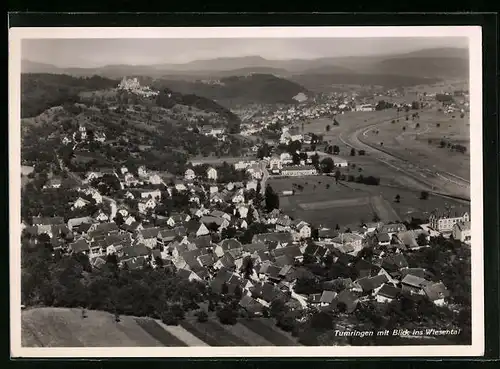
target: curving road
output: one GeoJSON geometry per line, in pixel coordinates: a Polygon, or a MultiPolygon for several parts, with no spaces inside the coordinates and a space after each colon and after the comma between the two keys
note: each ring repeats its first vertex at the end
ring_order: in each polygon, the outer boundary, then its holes
{"type": "Polygon", "coordinates": [[[366,142],[361,137],[367,132],[375,127],[393,120],[391,118],[348,132],[341,133],[339,136],[340,141],[349,147],[359,150],[365,150],[373,158],[398,171],[408,184],[407,185],[419,190],[433,191],[439,191],[445,194],[465,198],[470,200],[470,184],[467,180],[447,172],[421,167],[419,165],[398,157],[388,152],[382,148],[366,142]]]}

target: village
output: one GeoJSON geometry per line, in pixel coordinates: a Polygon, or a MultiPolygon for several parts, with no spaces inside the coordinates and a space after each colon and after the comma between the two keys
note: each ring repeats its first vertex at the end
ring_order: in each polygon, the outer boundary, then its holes
{"type": "MultiPolygon", "coordinates": [[[[56,214],[52,217],[32,217],[31,224],[23,221],[23,236],[33,242],[50,242],[54,250],[64,255],[87,254],[93,269],[102,267],[110,255],[115,255],[120,267],[132,270],[148,266],[154,268],[174,266],[178,275],[187,280],[204,282],[216,293],[232,293],[236,288],[241,290],[240,307],[259,317],[278,297],[293,303],[293,309],[317,308],[321,310],[342,309],[351,314],[361,300],[374,299],[380,303],[387,303],[402,295],[425,297],[438,306],[445,306],[450,292],[442,282],[429,280],[425,269],[409,265],[406,255],[420,249],[431,247],[431,239],[437,237],[449,238],[470,244],[470,219],[468,214],[433,214],[423,223],[407,225],[401,222],[373,222],[346,229],[319,228],[300,219],[293,219],[268,203],[269,190],[266,181],[270,175],[289,176],[319,175],[314,167],[302,161],[302,166],[294,166],[289,156],[283,154],[259,161],[234,163],[233,171],[244,172],[244,181],[226,183],[215,166],[194,167],[187,169],[183,178],[168,179],[142,165],[134,173],[123,167],[101,172],[89,172],[78,187],[72,190],[75,194],[71,208],[81,216],[66,219],[56,214]],[[347,273],[327,280],[315,275],[313,265],[338,265],[347,273]],[[112,188],[110,181],[118,184],[108,194],[100,193],[99,188],[112,188]],[[299,281],[309,280],[313,284],[305,289],[299,281]],[[368,249],[371,257],[363,258],[368,249]],[[109,207],[101,206],[107,202],[109,207]]],[[[64,191],[56,181],[45,186],[45,191],[64,191]]]]}

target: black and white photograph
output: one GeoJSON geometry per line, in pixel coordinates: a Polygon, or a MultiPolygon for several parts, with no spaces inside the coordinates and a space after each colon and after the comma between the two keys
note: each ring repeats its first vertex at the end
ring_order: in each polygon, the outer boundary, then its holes
{"type": "Polygon", "coordinates": [[[9,120],[11,351],[17,357],[153,356],[160,357],[247,357],[478,356],[484,354],[483,263],[481,28],[467,26],[420,27],[79,28],[11,28],[9,39],[9,120]]]}

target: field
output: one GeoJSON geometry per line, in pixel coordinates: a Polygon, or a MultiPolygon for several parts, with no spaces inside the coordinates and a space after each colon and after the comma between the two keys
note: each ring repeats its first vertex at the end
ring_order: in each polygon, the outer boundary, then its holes
{"type": "Polygon", "coordinates": [[[282,331],[274,325],[274,320],[265,318],[247,319],[242,319],[236,324],[231,326],[221,324],[215,316],[211,316],[208,321],[203,323],[199,322],[193,317],[188,317],[178,326],[168,326],[157,320],[127,316],[120,316],[120,321],[116,322],[113,315],[102,311],[86,311],[87,317],[83,318],[80,309],[56,308],[35,308],[22,311],[21,338],[23,347],[165,347],[228,346],[290,346],[299,345],[291,335],[282,331]]]}
{"type": "Polygon", "coordinates": [[[469,205],[459,201],[430,194],[428,200],[420,200],[420,191],[409,189],[397,181],[383,182],[378,186],[372,186],[351,182],[341,181],[336,185],[334,177],[320,176],[308,176],[310,177],[270,178],[269,182],[274,190],[279,194],[284,190],[295,189],[295,194],[288,196],[280,195],[280,208],[291,217],[304,220],[318,227],[330,227],[358,224],[361,220],[371,221],[375,213],[383,221],[394,221],[403,220],[412,215],[428,214],[433,211],[448,208],[459,212],[469,210],[469,205]],[[399,193],[400,199],[399,203],[394,200],[399,193]],[[297,187],[302,186],[302,191],[297,187]]]}
{"type": "Polygon", "coordinates": [[[291,217],[304,220],[318,227],[332,227],[357,223],[362,219],[367,221],[371,219],[374,211],[371,206],[370,193],[344,186],[340,183],[336,185],[334,177],[322,176],[311,176],[309,177],[275,178],[270,179],[269,182],[275,191],[280,194],[282,190],[293,189],[293,184],[299,186],[303,186],[303,190],[298,190],[295,186],[296,192],[293,196],[280,196],[280,208],[291,217]]]}
{"type": "Polygon", "coordinates": [[[410,111],[410,117],[407,122],[404,113],[400,113],[399,122],[392,123],[392,121],[379,124],[375,127],[365,130],[360,139],[368,143],[379,145],[382,141],[384,149],[406,160],[413,160],[417,157],[420,165],[438,169],[442,171],[447,171],[466,179],[470,178],[470,157],[468,153],[464,154],[445,148],[439,148],[441,139],[450,144],[462,144],[470,151],[469,117],[467,113],[462,119],[459,113],[445,114],[434,109],[419,112],[420,118],[412,120],[410,111]]]}

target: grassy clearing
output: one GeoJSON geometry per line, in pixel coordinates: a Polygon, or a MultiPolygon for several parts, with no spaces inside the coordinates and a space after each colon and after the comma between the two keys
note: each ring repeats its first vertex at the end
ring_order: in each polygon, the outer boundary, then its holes
{"type": "Polygon", "coordinates": [[[184,328],[204,342],[211,346],[249,346],[249,344],[238,337],[225,330],[223,327],[215,322],[209,321],[201,323],[194,319],[185,319],[179,324],[184,328]]]}
{"type": "Polygon", "coordinates": [[[151,319],[137,318],[136,321],[139,326],[143,329],[150,335],[165,346],[170,347],[183,347],[187,346],[187,344],[173,335],[162,327],[155,321],[151,319]]]}
{"type": "Polygon", "coordinates": [[[23,311],[21,324],[22,330],[22,346],[27,347],[159,347],[164,346],[140,327],[133,317],[122,316],[120,322],[115,322],[113,315],[105,312],[97,311],[87,311],[87,318],[82,318],[80,309],[54,308],[38,308],[23,311]]]}
{"type": "Polygon", "coordinates": [[[264,319],[244,319],[240,320],[241,324],[242,324],[257,334],[263,337],[274,345],[277,346],[298,346],[299,344],[294,340],[290,337],[287,336],[285,332],[281,332],[277,327],[273,326],[273,320],[262,318],[264,319]],[[265,321],[268,320],[269,322],[265,321]]]}
{"type": "Polygon", "coordinates": [[[223,327],[234,335],[241,338],[246,342],[247,342],[252,346],[274,346],[271,342],[266,339],[253,331],[241,323],[237,323],[236,325],[228,325],[223,327]]]}

